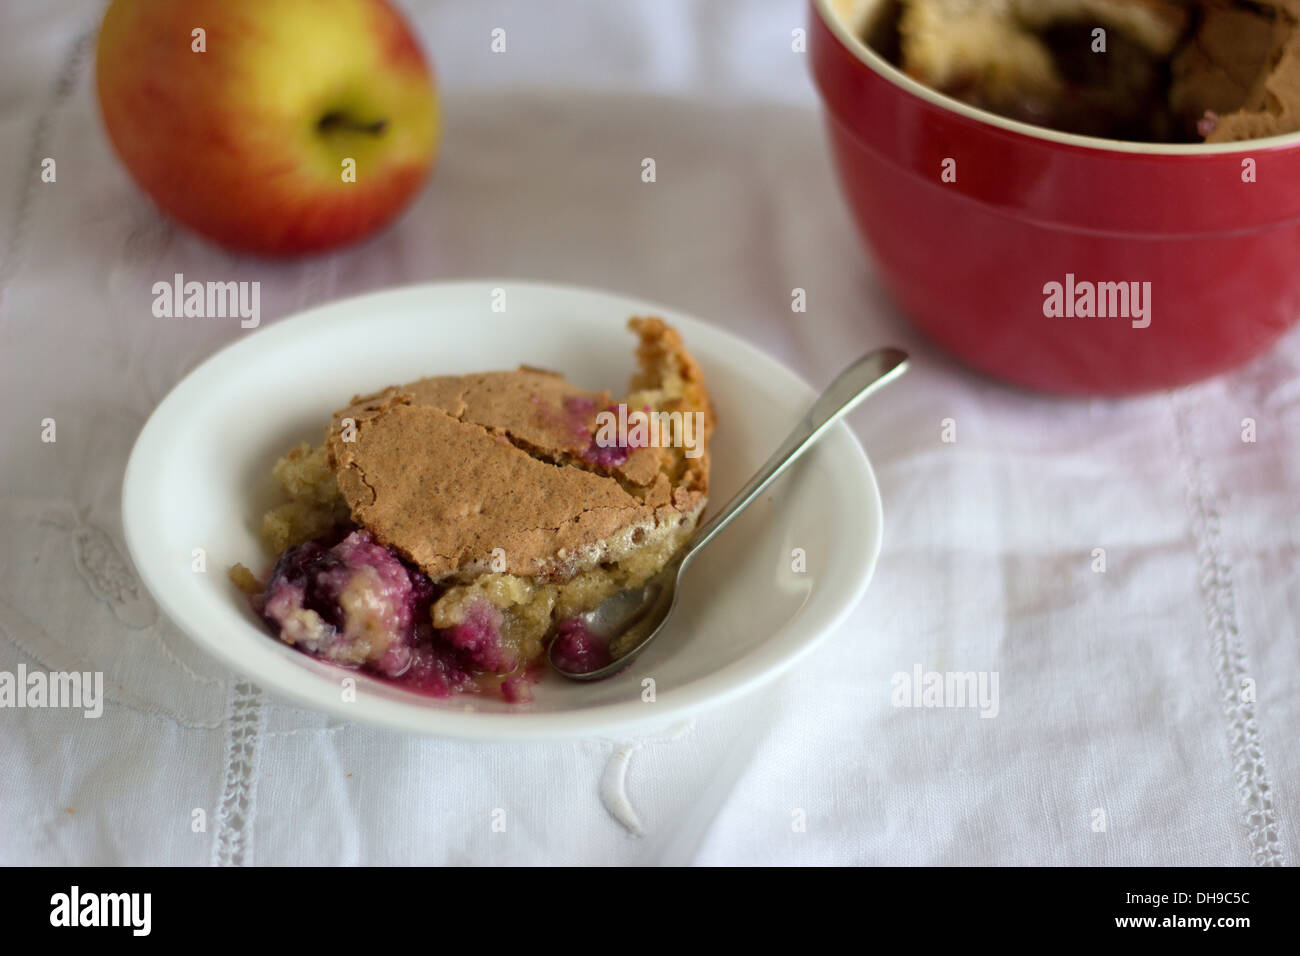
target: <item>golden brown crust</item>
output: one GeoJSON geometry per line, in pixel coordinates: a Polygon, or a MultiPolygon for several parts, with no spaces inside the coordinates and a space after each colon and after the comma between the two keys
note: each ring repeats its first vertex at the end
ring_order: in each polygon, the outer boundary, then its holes
{"type": "Polygon", "coordinates": [[[703,416],[703,434],[698,458],[687,456],[681,447],[661,447],[641,450],[653,453],[658,471],[667,475],[672,486],[672,503],[679,511],[689,511],[703,503],[708,495],[710,468],[709,441],[716,426],[716,414],[699,365],[686,348],[679,333],[658,317],[637,317],[629,320],[629,328],[639,336],[637,352],[638,370],[633,376],[628,404],[632,404],[637,394],[648,390],[660,393],[656,407],[665,411],[686,414],[698,412],[703,416]]]}
{"type": "Polygon", "coordinates": [[[654,527],[679,521],[684,513],[697,516],[707,497],[709,460],[706,446],[714,419],[701,371],[675,331],[658,319],[637,319],[630,325],[640,336],[640,365],[629,401],[647,401],[657,410],[701,413],[705,425],[698,457],[686,457],[680,448],[637,448],[619,465],[603,466],[589,460],[598,412],[609,406],[609,393],[581,390],[554,373],[535,369],[429,378],[362,397],[334,414],[327,441],[330,462],[353,520],[436,579],[467,579],[487,571],[562,580],[598,559],[607,539],[632,526],[654,527]]]}
{"type": "Polygon", "coordinates": [[[1296,9],[1300,3],[1267,5],[1257,12],[1242,8],[1208,8],[1197,34],[1174,63],[1173,107],[1185,115],[1199,116],[1209,111],[1217,115],[1207,138],[1207,142],[1231,142],[1268,137],[1300,130],[1300,29],[1296,9]]]}
{"type": "Polygon", "coordinates": [[[624,525],[647,517],[646,509],[614,481],[577,468],[560,467],[538,459],[481,426],[457,420],[440,409],[398,401],[359,420],[356,441],[344,444],[332,433],[331,448],[337,462],[340,486],[355,519],[383,543],[393,546],[436,580],[462,570],[486,571],[498,548],[499,570],[518,575],[543,575],[563,572],[564,557],[592,547],[624,525]]]}

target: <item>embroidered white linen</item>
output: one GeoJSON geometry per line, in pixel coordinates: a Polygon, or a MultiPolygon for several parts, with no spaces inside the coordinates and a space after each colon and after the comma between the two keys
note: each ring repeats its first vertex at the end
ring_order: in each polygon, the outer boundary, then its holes
{"type": "Polygon", "coordinates": [[[832,179],[805,57],[791,46],[808,13],[798,0],[405,3],[438,65],[446,113],[444,152],[433,184],[396,228],[360,248],[287,265],[239,260],[161,221],[109,152],[93,99],[94,5],[52,0],[4,5],[0,25],[0,168],[16,172],[0,192],[3,498],[0,502],[0,669],[103,671],[105,702],[97,720],[76,709],[0,709],[0,857],[9,863],[1277,863],[1295,860],[1300,769],[1300,577],[1297,568],[1300,413],[1300,335],[1243,371],[1181,392],[1122,402],[1061,401],[1016,392],[970,374],[921,341],[893,312],[863,259],[832,179]],[[489,746],[406,738],[296,710],[201,656],[161,617],[124,556],[118,510],[122,470],[135,434],[154,405],[189,368],[242,331],[237,320],[183,324],[151,315],[149,287],[159,276],[254,277],[264,324],[306,305],[395,283],[494,274],[595,285],[672,304],[740,332],[821,385],[853,354],[890,342],[915,353],[914,372],[851,419],[878,471],[886,505],[886,545],[875,584],[848,624],[797,671],[766,692],[646,739],[489,746]],[[973,674],[990,707],[926,707],[929,673],[973,674]],[[57,158],[57,183],[39,181],[42,158],[57,158]],[[639,180],[644,157],[657,160],[653,190],[639,180]],[[490,52],[495,27],[507,30],[507,53],[490,52]],[[791,312],[793,290],[805,290],[807,313],[791,312]],[[44,420],[57,422],[57,442],[41,441],[44,420]],[[1256,441],[1242,441],[1243,419],[1253,419],[1256,441]]]}

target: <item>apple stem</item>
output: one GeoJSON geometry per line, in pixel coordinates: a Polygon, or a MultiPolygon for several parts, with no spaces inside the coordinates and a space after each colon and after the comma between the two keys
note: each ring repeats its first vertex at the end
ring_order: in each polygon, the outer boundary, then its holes
{"type": "Polygon", "coordinates": [[[381,135],[387,127],[387,121],[382,119],[367,123],[363,123],[349,117],[341,112],[331,112],[323,116],[318,123],[318,130],[324,133],[336,131],[362,132],[374,135],[381,135]]]}

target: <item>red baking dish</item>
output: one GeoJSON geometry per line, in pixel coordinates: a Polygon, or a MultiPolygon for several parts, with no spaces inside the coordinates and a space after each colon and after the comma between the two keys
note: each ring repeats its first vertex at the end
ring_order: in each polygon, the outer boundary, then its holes
{"type": "Polygon", "coordinates": [[[814,78],[826,106],[830,144],[843,193],[886,287],[909,318],[935,342],[976,368],[1013,383],[1051,392],[1082,395],[1122,395],[1189,383],[1237,366],[1268,348],[1300,315],[1300,134],[1229,144],[1144,144],[1058,133],[981,111],[920,85],[859,41],[845,17],[854,0],[813,0],[809,47],[814,78]],[[944,182],[944,168],[955,172],[955,181],[944,182]]]}

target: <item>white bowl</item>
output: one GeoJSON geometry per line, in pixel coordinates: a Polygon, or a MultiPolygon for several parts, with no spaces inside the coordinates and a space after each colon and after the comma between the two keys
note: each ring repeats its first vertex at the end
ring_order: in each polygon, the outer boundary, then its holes
{"type": "Polygon", "coordinates": [[[256,535],[261,513],[278,499],[269,468],[281,453],[299,441],[319,442],[331,412],[355,395],[421,377],[532,365],[563,371],[576,384],[622,392],[633,367],[634,338],[624,327],[630,315],[659,315],[678,328],[703,369],[718,412],[710,511],[722,503],[761,465],[816,396],[811,388],[779,363],[729,333],[659,306],[587,289],[501,280],[416,285],[338,302],[272,324],[215,354],[176,386],[145,424],[126,467],[122,515],[127,544],[142,580],[171,619],[199,645],[268,690],[341,717],[424,734],[477,739],[526,739],[605,735],[666,725],[706,706],[719,704],[771,680],[838,626],[868,586],[880,547],[882,522],[878,489],[868,461],[848,428],[841,424],[693,563],[669,629],[626,672],[596,684],[576,684],[550,674],[535,687],[535,701],[522,706],[470,694],[444,700],[429,699],[310,658],[273,638],[224,574],[237,561],[260,573],[272,563],[256,535]],[[342,687],[344,678],[356,677],[356,700],[346,702],[342,687]],[[206,572],[193,571],[195,548],[206,554],[206,572]],[[803,549],[807,571],[794,570],[794,549],[803,549]],[[505,311],[493,311],[495,290],[505,290],[505,311]]]}

